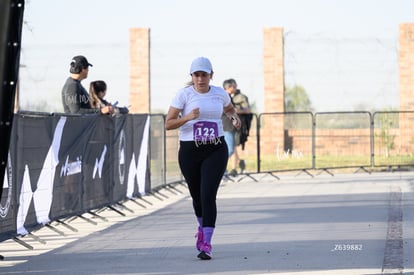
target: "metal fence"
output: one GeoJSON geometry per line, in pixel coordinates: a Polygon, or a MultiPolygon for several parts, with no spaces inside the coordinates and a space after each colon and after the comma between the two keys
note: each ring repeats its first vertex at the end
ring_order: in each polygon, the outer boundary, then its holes
{"type": "MultiPolygon", "coordinates": [[[[144,192],[154,193],[158,188],[169,187],[184,181],[178,165],[179,130],[165,131],[165,114],[152,114],[148,121],[148,114],[130,115],[117,118],[105,116],[61,116],[57,114],[35,113],[20,113],[14,125],[14,137],[9,162],[11,166],[9,180],[4,193],[0,200],[5,203],[0,212],[0,241],[30,232],[52,220],[71,217],[107,206],[120,213],[112,204],[120,206],[125,198],[137,198],[144,192]],[[150,131],[150,141],[147,154],[147,136],[148,124],[150,131]],[[109,163],[101,161],[107,150],[109,163]],[[50,176],[49,171],[60,171],[58,176],[50,176]],[[128,181],[124,180],[128,166],[128,181]],[[29,187],[33,184],[37,186],[34,191],[29,187]],[[144,174],[140,167],[146,167],[144,174]],[[54,158],[49,157],[52,153],[56,154],[54,158]]],[[[245,161],[246,167],[238,181],[246,177],[258,181],[254,174],[270,174],[278,179],[277,173],[288,171],[304,172],[312,176],[312,172],[325,172],[332,174],[338,169],[349,168],[369,172],[373,169],[390,169],[414,166],[414,112],[378,112],[284,113],[265,113],[254,115],[247,142],[239,154],[245,161]]]]}
{"type": "MultiPolygon", "coordinates": [[[[304,112],[280,113],[263,113],[253,116],[248,140],[243,150],[239,149],[239,153],[246,163],[246,168],[243,172],[246,176],[262,173],[268,173],[273,175],[279,172],[294,171],[300,171],[308,173],[312,170],[331,173],[336,169],[352,168],[369,172],[375,169],[401,169],[405,167],[414,166],[414,112],[406,111],[380,112],[362,112],[322,112],[318,113],[304,112]]],[[[151,126],[151,185],[158,184],[164,184],[183,180],[177,162],[177,155],[179,143],[178,130],[164,131],[164,115],[153,115],[151,126]]]]}

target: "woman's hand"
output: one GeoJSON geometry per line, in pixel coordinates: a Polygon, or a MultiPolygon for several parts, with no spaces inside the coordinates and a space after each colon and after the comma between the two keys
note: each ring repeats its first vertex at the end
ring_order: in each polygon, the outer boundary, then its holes
{"type": "Polygon", "coordinates": [[[234,127],[238,130],[241,128],[241,122],[240,118],[237,114],[235,110],[233,105],[230,103],[229,105],[225,107],[223,111],[224,111],[225,115],[231,120],[234,127]]]}
{"type": "Polygon", "coordinates": [[[114,109],[112,105],[108,105],[106,106],[101,108],[100,110],[101,114],[112,114],[114,113],[114,109]]]}
{"type": "Polygon", "coordinates": [[[241,121],[238,115],[236,114],[235,114],[231,116],[231,120],[234,127],[238,130],[241,128],[241,121]]]}
{"type": "Polygon", "coordinates": [[[193,109],[188,115],[187,114],[188,120],[193,120],[198,118],[200,114],[200,112],[199,108],[197,108],[193,109]]]}

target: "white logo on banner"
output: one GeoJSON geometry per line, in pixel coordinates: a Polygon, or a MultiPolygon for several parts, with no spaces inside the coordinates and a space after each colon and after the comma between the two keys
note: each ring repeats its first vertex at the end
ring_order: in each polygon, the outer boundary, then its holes
{"type": "Polygon", "coordinates": [[[119,176],[120,184],[122,185],[124,184],[125,172],[125,146],[126,142],[124,129],[123,128],[120,134],[119,143],[118,153],[119,151],[119,164],[118,168],[119,172],[119,176]]]}
{"type": "MultiPolygon", "coordinates": [[[[0,203],[0,216],[1,218],[5,218],[7,215],[10,208],[12,196],[12,169],[10,153],[9,151],[8,158],[8,169],[5,169],[5,172],[3,184],[2,188],[4,189],[8,188],[8,193],[6,202],[4,206],[0,203]]],[[[0,198],[0,202],[1,202],[1,196],[0,198]]]]}
{"type": "Polygon", "coordinates": [[[53,185],[56,167],[59,161],[58,156],[64,126],[66,121],[66,117],[62,117],[57,124],[53,138],[53,140],[46,157],[37,183],[36,190],[33,192],[31,188],[31,182],[29,173],[30,169],[26,164],[19,200],[19,205],[16,224],[17,228],[17,233],[21,235],[25,235],[29,233],[24,227],[24,225],[32,199],[33,199],[37,222],[44,225],[50,222],[49,216],[53,195],[53,185]]]}
{"type": "Polygon", "coordinates": [[[69,163],[69,155],[68,155],[64,164],[62,165],[61,170],[60,177],[70,175],[81,173],[82,167],[82,162],[81,157],[77,157],[76,161],[69,163]]]}
{"type": "Polygon", "coordinates": [[[107,147],[105,144],[103,151],[99,160],[99,162],[97,157],[95,163],[95,164],[93,172],[93,179],[95,179],[96,175],[97,172],[99,176],[100,179],[102,177],[102,173],[103,165],[105,157],[106,151],[107,151],[107,147]]]}
{"type": "Polygon", "coordinates": [[[142,141],[140,149],[140,155],[139,153],[138,163],[136,164],[135,158],[135,154],[132,155],[132,157],[129,168],[128,179],[127,191],[126,195],[129,199],[133,197],[133,192],[135,184],[135,178],[138,183],[138,190],[142,195],[145,194],[146,171],[147,167],[147,158],[149,142],[149,130],[150,118],[148,115],[146,122],[146,124],[144,129],[142,141]]]}

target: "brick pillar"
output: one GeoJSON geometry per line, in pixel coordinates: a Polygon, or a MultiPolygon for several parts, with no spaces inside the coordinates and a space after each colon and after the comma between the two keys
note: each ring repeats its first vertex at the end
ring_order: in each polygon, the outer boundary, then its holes
{"type": "MultiPolygon", "coordinates": [[[[283,28],[264,28],[263,54],[264,74],[264,113],[284,113],[284,49],[283,28]]],[[[265,155],[275,156],[277,148],[284,148],[284,114],[278,114],[276,115],[264,115],[261,120],[261,124],[260,133],[261,137],[260,144],[261,152],[265,155]]]]}
{"type": "Polygon", "coordinates": [[[131,106],[130,109],[130,113],[150,113],[151,106],[150,103],[150,29],[146,28],[132,28],[130,31],[130,97],[129,101],[131,106]]]}
{"type": "Polygon", "coordinates": [[[399,64],[400,98],[400,111],[414,111],[414,23],[408,23],[406,24],[400,24],[399,29],[399,64]]]}
{"type": "MultiPolygon", "coordinates": [[[[405,23],[399,25],[399,70],[400,104],[400,111],[414,111],[414,23],[405,23]]],[[[412,142],[413,131],[412,131],[414,124],[412,114],[408,114],[400,113],[400,136],[401,144],[396,146],[400,146],[400,153],[412,153],[412,147],[410,143],[412,142]]]]}
{"type": "Polygon", "coordinates": [[[284,112],[284,49],[283,28],[264,28],[264,52],[263,56],[264,72],[264,112],[284,112]]]}

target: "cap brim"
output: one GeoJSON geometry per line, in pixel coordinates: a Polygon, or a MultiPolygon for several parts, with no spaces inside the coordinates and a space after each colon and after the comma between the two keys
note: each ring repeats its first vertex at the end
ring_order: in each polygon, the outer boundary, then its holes
{"type": "Polygon", "coordinates": [[[189,73],[192,74],[199,71],[204,72],[210,74],[211,74],[211,70],[203,68],[196,68],[194,69],[189,73]]]}

